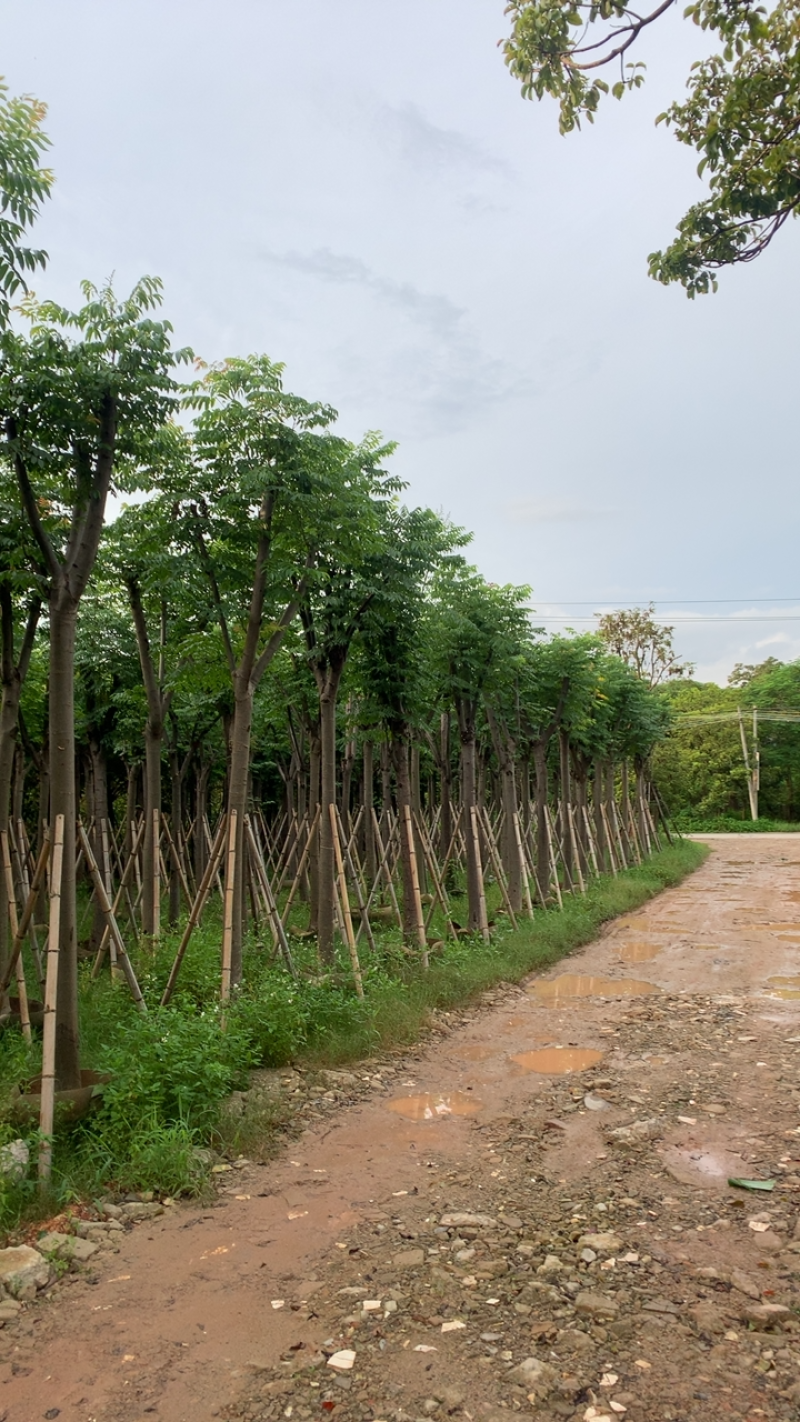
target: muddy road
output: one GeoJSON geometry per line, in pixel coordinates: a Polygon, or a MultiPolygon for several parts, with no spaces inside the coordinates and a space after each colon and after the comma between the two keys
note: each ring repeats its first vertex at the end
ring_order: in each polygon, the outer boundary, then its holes
{"type": "Polygon", "coordinates": [[[242,1163],[220,1174],[220,1199],[208,1208],[184,1204],[109,1238],[82,1275],[70,1275],[0,1331],[0,1417],[10,1422],[57,1417],[67,1422],[200,1422],[210,1418],[353,1422],[414,1419],[628,1419],[633,1422],[800,1417],[800,836],[714,837],[711,858],[691,879],[614,924],[595,942],[544,976],[492,993],[478,1009],[441,1019],[424,1047],[323,1078],[283,1073],[307,1126],[271,1166],[242,1163]],[[729,1186],[729,1177],[774,1182],[772,1189],[749,1191],[729,1186]]]}

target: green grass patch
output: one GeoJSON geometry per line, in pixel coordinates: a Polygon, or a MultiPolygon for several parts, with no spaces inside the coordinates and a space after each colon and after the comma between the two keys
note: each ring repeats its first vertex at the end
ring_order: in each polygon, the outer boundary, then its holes
{"type": "MultiPolygon", "coordinates": [[[[217,909],[211,911],[191,942],[173,1002],[166,1009],[158,1006],[179,936],[178,930],[136,957],[136,967],[149,1009],[146,1017],[136,1012],[125,985],[106,974],[92,983],[88,963],[80,976],[83,1065],[110,1074],[101,1107],[75,1126],[56,1128],[52,1190],[46,1203],[38,1198],[35,1183],[36,1134],[30,1133],[31,1168],[19,1182],[0,1175],[0,1228],[9,1231],[28,1218],[104,1192],[200,1193],[207,1185],[211,1157],[207,1147],[262,1154],[287,1120],[284,1102],[264,1103],[233,1120],[224,1107],[232,1091],[247,1087],[250,1069],[288,1064],[334,1065],[412,1043],[423,1034],[433,1012],[466,1004],[494,985],[545,968],[592,940],[603,923],[635,908],[698,868],[708,848],[683,839],[637,868],[592,882],[585,896],[565,896],[563,909],[538,910],[514,931],[499,912],[497,886],[490,886],[487,902],[496,922],[489,945],[477,937],[444,940],[432,953],[429,972],[422,973],[417,954],[409,954],[396,927],[381,930],[374,955],[362,944],[363,1001],[355,995],[347,953],[342,947],[331,970],[321,972],[310,940],[297,938],[292,942],[300,980],[294,983],[266,940],[251,934],[246,945],[245,984],[221,1016],[218,1000],[220,927],[217,909]]],[[[15,1029],[0,1033],[0,1100],[39,1069],[40,1046],[27,1047],[15,1029]]],[[[0,1121],[0,1146],[22,1134],[10,1120],[0,1121]]]]}
{"type": "Polygon", "coordinates": [[[701,816],[685,810],[676,817],[676,824],[681,834],[698,833],[742,833],[746,834],[761,833],[800,833],[800,823],[764,818],[754,821],[729,815],[701,816]]]}

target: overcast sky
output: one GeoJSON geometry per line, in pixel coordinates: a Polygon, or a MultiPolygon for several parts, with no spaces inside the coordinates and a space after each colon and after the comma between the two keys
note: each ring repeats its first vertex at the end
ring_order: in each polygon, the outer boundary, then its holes
{"type": "Polygon", "coordinates": [[[581,133],[559,137],[555,105],[523,103],[496,46],[506,31],[502,0],[107,0],[0,0],[0,66],[13,92],[31,92],[46,101],[57,187],[35,235],[51,253],[39,290],[74,305],[80,279],[113,276],[120,291],[145,272],[162,276],[177,338],[208,360],[260,351],[285,362],[288,388],[337,406],[345,434],[377,429],[400,444],[395,461],[411,502],[429,504],[475,532],[470,556],[491,581],[529,583],[537,611],[584,629],[596,608],[654,601],[700,675],[723,682],[734,662],[800,657],[797,449],[800,224],[787,230],[756,264],[723,274],[719,295],[695,300],[647,279],[646,254],[667,244],[684,209],[703,194],[694,156],[653,119],[682,89],[702,35],[672,12],[648,38],[648,84],[581,133]]]}

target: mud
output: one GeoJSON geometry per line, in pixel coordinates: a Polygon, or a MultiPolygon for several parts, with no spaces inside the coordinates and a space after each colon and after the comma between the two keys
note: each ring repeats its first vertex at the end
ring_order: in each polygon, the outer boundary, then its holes
{"type": "Polygon", "coordinates": [[[475,1011],[441,1015],[420,1050],[374,1060],[324,1082],[302,1071],[284,1076],[305,1128],[275,1163],[232,1162],[212,1205],[183,1205],[121,1236],[117,1252],[99,1254],[85,1273],[69,1275],[0,1332],[0,1415],[8,1422],[58,1416],[76,1422],[204,1422],[210,1418],[303,1422],[420,1422],[426,1418],[505,1422],[514,1412],[533,1422],[621,1417],[626,1422],[749,1422],[800,1417],[800,1001],[774,997],[798,971],[797,946],[768,925],[800,931],[800,861],[793,837],[719,837],[707,864],[683,885],[613,925],[569,963],[574,979],[607,984],[599,996],[540,996],[530,983],[489,993],[475,1011]],[[513,1062],[538,1047],[595,1051],[603,1057],[583,1071],[544,1075],[513,1062]],[[631,941],[658,941],[647,995],[627,997],[619,953],[631,941]],[[464,1097],[475,1110],[407,1118],[390,1108],[400,1100],[452,1101],[464,1097]],[[727,1184],[732,1176],[774,1181],[772,1191],[750,1195],[727,1184]],[[352,1349],[354,1367],[339,1372],[326,1359],[352,1349]]]}

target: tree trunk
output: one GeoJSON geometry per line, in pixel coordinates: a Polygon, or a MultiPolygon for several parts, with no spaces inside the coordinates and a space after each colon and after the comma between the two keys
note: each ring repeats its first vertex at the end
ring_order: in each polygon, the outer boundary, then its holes
{"type": "MultiPolygon", "coordinates": [[[[11,812],[12,783],[18,726],[18,718],[21,684],[17,676],[13,674],[10,679],[3,678],[2,691],[2,702],[0,706],[0,830],[8,832],[11,812]]],[[[8,908],[5,875],[0,872],[0,973],[5,972],[10,950],[10,938],[8,908]]]]}
{"type": "Polygon", "coordinates": [[[363,838],[366,876],[369,887],[373,885],[377,869],[377,859],[373,818],[372,813],[374,802],[374,767],[373,744],[371,740],[365,740],[363,746],[362,803],[364,808],[363,823],[363,838]]]}
{"type": "Polygon", "coordinates": [[[195,764],[195,804],[193,850],[195,880],[199,887],[207,866],[208,858],[208,846],[205,834],[205,824],[208,813],[208,790],[211,766],[207,763],[195,764]]]}
{"type": "MultiPolygon", "coordinates": [[[[169,757],[171,795],[170,814],[172,839],[177,852],[180,848],[182,833],[182,779],[179,755],[175,747],[171,745],[169,757]]],[[[174,927],[180,917],[181,897],[181,883],[178,868],[170,854],[169,900],[168,921],[170,927],[174,927]]]]}
{"type": "Polygon", "coordinates": [[[319,898],[317,936],[320,958],[324,964],[331,965],[334,959],[334,858],[333,833],[329,806],[335,803],[336,755],[336,696],[339,681],[329,674],[320,695],[320,746],[321,782],[318,873],[319,877],[319,898]]]}
{"type": "MultiPolygon", "coordinates": [[[[93,853],[109,898],[113,901],[113,892],[110,893],[109,870],[103,838],[103,822],[108,822],[109,816],[107,765],[104,751],[96,737],[89,735],[89,758],[91,799],[86,808],[93,820],[93,853]]],[[[105,918],[98,898],[95,892],[90,945],[92,952],[96,952],[105,931],[105,918]]]]}
{"type": "Polygon", "coordinates": [[[594,771],[592,793],[592,802],[598,862],[601,872],[607,872],[610,867],[607,839],[601,809],[604,796],[604,766],[602,761],[597,760],[594,764],[594,771]]]}
{"type": "MultiPolygon", "coordinates": [[[[443,865],[450,846],[454,830],[452,796],[451,748],[450,742],[451,724],[450,711],[441,713],[440,721],[439,761],[441,810],[439,832],[440,859],[443,865]]],[[[447,875],[449,883],[451,877],[451,871],[448,865],[447,875]]]]}
{"type": "Polygon", "coordinates": [[[244,871],[245,839],[245,818],[247,807],[254,688],[248,679],[245,687],[237,674],[235,689],[234,710],[231,731],[231,751],[227,802],[229,814],[235,809],[237,813],[236,856],[234,867],[233,912],[233,928],[231,952],[231,986],[235,987],[241,983],[244,924],[244,898],[246,877],[244,871]]]}
{"type": "Polygon", "coordinates": [[[61,1090],[77,1088],[81,1082],[78,1001],[76,875],[76,808],[74,698],[74,656],[77,619],[77,603],[63,586],[57,584],[50,598],[50,761],[51,843],[54,838],[56,817],[64,815],[64,831],[60,911],[56,1043],[56,1087],[61,1090]]]}
{"type": "MultiPolygon", "coordinates": [[[[309,824],[313,823],[320,801],[320,783],[321,749],[320,724],[318,720],[310,729],[309,738],[309,824]]],[[[318,934],[319,910],[319,826],[314,835],[314,841],[309,852],[309,931],[314,934],[318,934]]]]}
{"type": "MultiPolygon", "coordinates": [[[[410,749],[410,807],[414,816],[421,818],[422,806],[420,776],[420,749],[418,745],[413,745],[410,749]]],[[[426,863],[420,836],[415,826],[415,852],[419,887],[421,892],[426,893],[428,889],[426,863]]]]}
{"type": "Polygon", "coordinates": [[[155,902],[155,873],[159,849],[157,829],[153,818],[156,811],[159,825],[162,805],[162,750],[163,726],[159,717],[157,721],[148,716],[145,733],[144,804],[145,828],[142,861],[143,889],[142,896],[142,926],[144,934],[155,935],[159,919],[159,906],[155,902]]]}
{"type": "Polygon", "coordinates": [[[416,930],[416,911],[411,863],[411,843],[408,836],[404,810],[407,805],[411,811],[413,795],[409,763],[409,749],[407,732],[400,731],[393,739],[392,747],[396,781],[396,791],[402,884],[402,905],[403,933],[409,940],[414,937],[416,930]]]}
{"type": "Polygon", "coordinates": [[[460,756],[461,764],[461,797],[464,834],[466,850],[468,912],[468,928],[472,931],[481,931],[481,901],[482,893],[481,872],[472,824],[472,810],[476,805],[476,747],[473,726],[474,718],[466,707],[459,710],[459,727],[461,746],[460,756]]]}
{"type": "Polygon", "coordinates": [[[562,728],[559,732],[561,821],[560,825],[565,868],[570,884],[575,878],[575,870],[572,837],[570,831],[569,809],[572,802],[572,794],[570,764],[570,749],[568,733],[562,728]]]}
{"type": "Polygon", "coordinates": [[[535,800],[534,809],[536,829],[536,853],[537,873],[541,902],[546,903],[550,896],[550,860],[547,818],[548,789],[547,748],[546,743],[540,741],[535,744],[533,752],[535,783],[535,800]]]}

